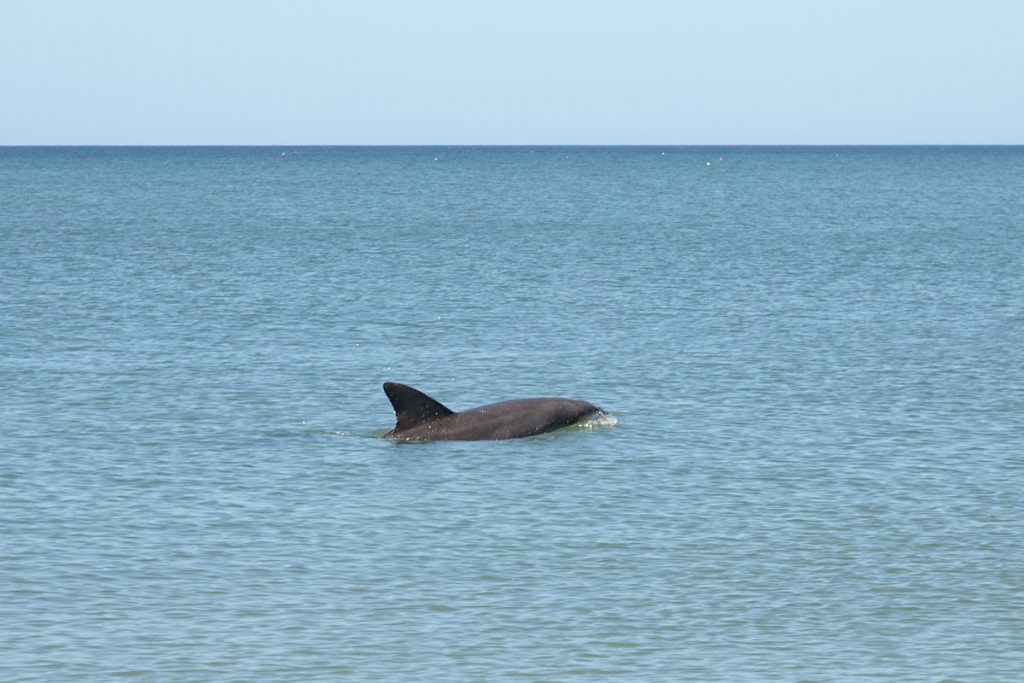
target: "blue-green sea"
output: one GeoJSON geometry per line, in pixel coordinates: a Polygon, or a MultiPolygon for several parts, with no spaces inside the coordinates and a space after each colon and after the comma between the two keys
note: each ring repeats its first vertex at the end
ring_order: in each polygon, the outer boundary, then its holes
{"type": "Polygon", "coordinates": [[[348,147],[0,148],[0,680],[7,682],[182,681],[916,681],[1011,682],[1024,680],[1024,147],[687,147],[348,147]],[[400,444],[380,437],[395,423],[384,381],[410,383],[455,410],[517,397],[560,396],[591,401],[615,419],[510,441],[400,444]]]}

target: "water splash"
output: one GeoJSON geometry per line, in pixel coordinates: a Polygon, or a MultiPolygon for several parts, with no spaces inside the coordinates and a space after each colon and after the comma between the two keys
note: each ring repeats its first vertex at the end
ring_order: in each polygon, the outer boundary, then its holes
{"type": "Polygon", "coordinates": [[[604,411],[600,411],[573,425],[575,428],[591,430],[603,428],[613,427],[617,425],[618,421],[616,417],[610,413],[604,411]]]}

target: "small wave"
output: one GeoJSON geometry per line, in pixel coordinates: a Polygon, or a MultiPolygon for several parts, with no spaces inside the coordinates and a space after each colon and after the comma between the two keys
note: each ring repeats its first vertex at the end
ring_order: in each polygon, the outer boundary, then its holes
{"type": "Polygon", "coordinates": [[[320,435],[334,437],[348,437],[362,439],[377,439],[381,438],[391,430],[387,429],[376,429],[371,431],[351,431],[329,430],[317,430],[315,433],[320,435]]]}

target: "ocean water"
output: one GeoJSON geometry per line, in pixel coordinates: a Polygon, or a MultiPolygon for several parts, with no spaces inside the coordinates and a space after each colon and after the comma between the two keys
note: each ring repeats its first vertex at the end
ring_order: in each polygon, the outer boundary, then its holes
{"type": "Polygon", "coordinates": [[[1024,671],[1024,147],[1000,147],[0,148],[0,681],[1020,681],[1024,671]],[[379,438],[394,422],[383,381],[410,383],[456,410],[518,396],[565,396],[594,402],[616,422],[511,441],[402,444],[379,438]]]}

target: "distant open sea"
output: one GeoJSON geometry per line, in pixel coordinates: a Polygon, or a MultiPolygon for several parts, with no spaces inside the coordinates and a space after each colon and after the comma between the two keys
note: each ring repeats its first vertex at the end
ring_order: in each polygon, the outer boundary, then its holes
{"type": "Polygon", "coordinates": [[[0,148],[0,682],[181,681],[789,681],[1014,682],[1024,680],[1024,147],[685,147],[280,147],[0,148]],[[411,384],[456,410],[510,398],[558,395],[590,401],[610,412],[618,423],[509,441],[397,444],[379,437],[395,423],[383,381],[411,384]]]}

